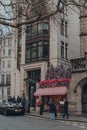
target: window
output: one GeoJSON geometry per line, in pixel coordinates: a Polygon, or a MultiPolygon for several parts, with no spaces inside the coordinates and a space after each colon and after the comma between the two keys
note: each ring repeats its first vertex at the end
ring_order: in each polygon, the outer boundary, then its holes
{"type": "Polygon", "coordinates": [[[3,40],[3,44],[2,42],[3,46],[5,46],[5,42],[6,42],[4,38],[3,40]]]}
{"type": "Polygon", "coordinates": [[[64,43],[65,42],[61,41],[61,58],[64,58],[64,43]]]}
{"type": "Polygon", "coordinates": [[[5,50],[3,50],[3,56],[5,56],[5,50]]]}
{"type": "Polygon", "coordinates": [[[37,43],[33,43],[32,46],[32,59],[36,59],[37,57],[37,43]]]}
{"type": "Polygon", "coordinates": [[[11,49],[9,49],[8,52],[8,56],[11,56],[11,49]]]}
{"type": "Polygon", "coordinates": [[[37,34],[37,24],[36,23],[32,25],[32,37],[35,37],[37,34]]]}
{"type": "Polygon", "coordinates": [[[65,59],[67,59],[67,48],[68,44],[66,42],[65,47],[65,59]]]}
{"type": "Polygon", "coordinates": [[[49,42],[47,41],[40,41],[36,43],[31,43],[26,45],[26,62],[33,61],[33,60],[46,59],[47,58],[48,60],[49,54],[49,42]]]}
{"type": "Polygon", "coordinates": [[[27,27],[26,31],[27,33],[26,34],[27,38],[31,38],[32,36],[32,25],[30,23],[27,27]]]}
{"type": "Polygon", "coordinates": [[[8,40],[8,47],[11,47],[12,45],[12,39],[10,37],[8,40]]]}
{"type": "Polygon", "coordinates": [[[49,33],[49,19],[45,20],[39,21],[36,23],[32,24],[28,24],[26,30],[27,33],[26,34],[27,39],[34,38],[38,36],[39,36],[43,35],[41,36],[46,35],[49,33]]]}
{"type": "Polygon", "coordinates": [[[65,22],[65,36],[67,37],[68,36],[67,33],[67,24],[69,23],[65,22]]]}
{"type": "Polygon", "coordinates": [[[10,96],[10,87],[8,87],[7,90],[7,95],[10,96]]]}
{"type": "Polygon", "coordinates": [[[42,34],[43,32],[43,26],[42,22],[38,22],[38,35],[42,34]]]}
{"type": "Polygon", "coordinates": [[[12,67],[11,66],[11,61],[8,61],[8,68],[12,67]]]}
{"type": "Polygon", "coordinates": [[[12,75],[8,74],[6,76],[6,84],[9,85],[11,84],[11,76],[12,75]]]}
{"type": "Polygon", "coordinates": [[[1,77],[1,83],[4,84],[5,76],[3,74],[1,77]]]}
{"type": "Polygon", "coordinates": [[[38,57],[39,59],[43,57],[43,45],[42,47],[43,42],[39,42],[38,45],[38,57]]]}
{"type": "Polygon", "coordinates": [[[2,67],[5,68],[5,61],[2,61],[2,67]]]}
{"type": "Polygon", "coordinates": [[[61,35],[64,35],[64,21],[62,19],[61,24],[61,35]]]}

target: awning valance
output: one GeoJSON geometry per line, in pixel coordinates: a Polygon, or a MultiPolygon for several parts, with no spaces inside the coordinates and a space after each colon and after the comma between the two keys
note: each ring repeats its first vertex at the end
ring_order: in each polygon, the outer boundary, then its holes
{"type": "Polygon", "coordinates": [[[39,85],[43,85],[53,83],[57,82],[56,83],[66,82],[70,82],[71,78],[61,78],[59,79],[54,79],[44,80],[39,83],[39,85]]]}
{"type": "Polygon", "coordinates": [[[34,92],[34,96],[39,96],[52,95],[65,95],[67,93],[67,89],[66,86],[62,86],[60,87],[47,88],[41,88],[37,89],[35,93],[34,92]]]}

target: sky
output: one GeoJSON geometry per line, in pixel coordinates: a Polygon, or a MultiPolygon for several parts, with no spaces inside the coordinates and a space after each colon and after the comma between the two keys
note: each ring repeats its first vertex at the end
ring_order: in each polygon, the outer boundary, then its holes
{"type": "MultiPolygon", "coordinates": [[[[6,9],[6,11],[1,5],[0,3],[0,16],[6,17],[9,18],[10,16],[11,10],[8,6],[6,9]],[[9,16],[8,13],[5,12],[9,12],[9,16]]],[[[4,34],[5,33],[12,31],[10,30],[12,29],[6,26],[0,25],[0,29],[2,29],[4,34]]],[[[7,4],[11,1],[9,0],[0,0],[2,2],[5,4],[7,4]]]]}

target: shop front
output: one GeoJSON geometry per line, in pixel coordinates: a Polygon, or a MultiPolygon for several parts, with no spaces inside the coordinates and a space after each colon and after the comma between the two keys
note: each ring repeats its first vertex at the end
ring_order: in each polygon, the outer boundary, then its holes
{"type": "Polygon", "coordinates": [[[67,96],[67,87],[65,86],[62,86],[58,87],[54,87],[50,88],[52,87],[48,88],[41,88],[37,89],[37,90],[34,94],[35,97],[36,95],[36,102],[37,106],[35,107],[38,107],[40,103],[41,99],[44,105],[44,112],[49,112],[49,105],[48,105],[50,101],[50,100],[55,101],[57,112],[57,113],[61,113],[62,115],[63,111],[63,106],[64,100],[67,96]]]}
{"type": "Polygon", "coordinates": [[[35,97],[36,95],[36,107],[38,107],[40,103],[40,101],[43,103],[44,107],[44,112],[49,111],[49,105],[48,105],[50,101],[51,100],[55,101],[56,105],[56,108],[58,113],[62,113],[63,111],[63,109],[64,99],[67,98],[67,89],[69,85],[69,83],[71,79],[71,73],[70,68],[65,68],[63,65],[57,66],[55,69],[52,64],[48,69],[45,77],[45,80],[39,82],[39,87],[34,94],[35,97]]]}

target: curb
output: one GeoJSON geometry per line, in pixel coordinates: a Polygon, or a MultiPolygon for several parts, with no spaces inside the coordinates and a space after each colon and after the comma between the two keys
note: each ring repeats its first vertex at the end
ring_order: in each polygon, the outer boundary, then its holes
{"type": "MultiPolygon", "coordinates": [[[[60,117],[54,120],[58,121],[56,120],[67,121],[78,122],[87,123],[87,120],[83,120],[71,119],[67,118],[69,119],[60,118],[60,117]]],[[[49,119],[49,117],[39,115],[28,113],[25,114],[28,115],[36,117],[39,117],[45,119],[49,119]]]]}

